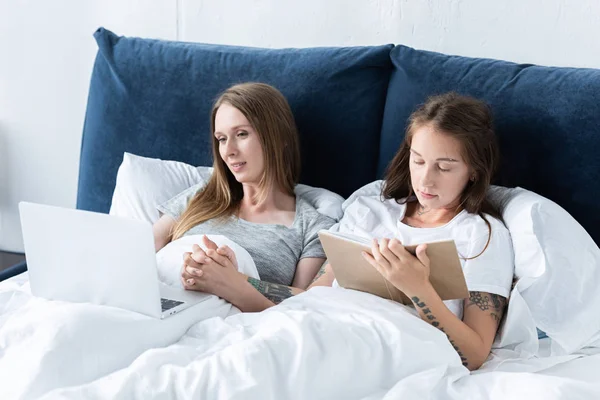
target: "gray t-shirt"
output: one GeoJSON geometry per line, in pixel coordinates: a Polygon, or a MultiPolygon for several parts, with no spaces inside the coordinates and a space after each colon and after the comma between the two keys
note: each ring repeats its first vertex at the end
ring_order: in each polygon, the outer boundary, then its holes
{"type": "MultiPolygon", "coordinates": [[[[197,225],[186,232],[183,236],[202,234],[214,234],[223,235],[234,241],[246,249],[253,258],[262,281],[287,285],[292,285],[297,263],[300,259],[309,257],[320,258],[326,257],[318,237],[317,232],[322,229],[329,229],[336,221],[320,213],[310,204],[300,196],[296,196],[296,212],[294,221],[291,227],[278,224],[252,223],[233,216],[223,220],[210,220],[197,225]]],[[[203,188],[203,184],[199,184],[189,188],[161,205],[157,207],[160,213],[168,215],[176,219],[181,215],[194,195],[203,188]]]]}

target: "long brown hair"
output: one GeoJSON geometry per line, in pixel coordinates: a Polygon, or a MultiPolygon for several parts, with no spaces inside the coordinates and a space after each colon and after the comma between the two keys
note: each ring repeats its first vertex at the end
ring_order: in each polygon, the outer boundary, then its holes
{"type": "Polygon", "coordinates": [[[245,116],[260,138],[265,164],[264,172],[259,184],[259,190],[252,202],[259,204],[265,201],[271,190],[275,187],[292,196],[300,175],[300,156],[298,132],[290,106],[284,96],[275,88],[267,84],[250,82],[234,85],[222,93],[214,103],[211,113],[211,126],[210,135],[212,139],[213,165],[214,171],[206,186],[193,197],[174,227],[171,236],[171,240],[177,239],[194,226],[211,219],[229,217],[237,211],[243,197],[243,187],[235,178],[221,157],[219,151],[219,141],[214,137],[216,113],[219,107],[226,103],[237,109],[245,116]]]}
{"type": "Polygon", "coordinates": [[[499,161],[499,151],[493,126],[492,112],[489,106],[481,100],[451,92],[430,97],[427,101],[411,114],[404,139],[397,153],[387,168],[382,194],[383,198],[406,202],[413,193],[410,175],[410,166],[409,161],[412,138],[416,129],[426,124],[432,124],[437,131],[456,139],[461,143],[462,151],[462,156],[473,172],[473,179],[469,180],[462,193],[457,211],[462,208],[483,218],[488,227],[489,235],[486,245],[480,255],[485,251],[491,238],[491,226],[484,213],[502,221],[501,212],[486,197],[487,192],[499,161]]]}

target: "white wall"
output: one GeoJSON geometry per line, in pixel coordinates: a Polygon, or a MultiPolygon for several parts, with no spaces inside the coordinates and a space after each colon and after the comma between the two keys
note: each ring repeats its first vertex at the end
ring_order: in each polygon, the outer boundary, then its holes
{"type": "Polygon", "coordinates": [[[263,0],[136,0],[55,0],[51,1],[37,0],[22,1],[0,0],[0,249],[22,251],[17,202],[23,200],[74,207],[75,203],[81,134],[90,73],[96,48],[91,34],[100,25],[125,35],[267,47],[343,46],[400,43],[419,48],[455,54],[561,66],[582,66],[600,68],[600,1],[596,0],[308,0],[301,1],[263,0]]]}
{"type": "Polygon", "coordinates": [[[269,47],[342,46],[399,43],[417,48],[467,56],[495,58],[548,65],[600,67],[600,0],[314,0],[292,1],[270,0],[241,1],[237,0],[181,0],[181,22],[178,29],[181,40],[269,47]]]}
{"type": "Polygon", "coordinates": [[[96,50],[96,46],[92,34],[101,25],[127,35],[175,39],[177,34],[177,8],[175,2],[151,2],[144,0],[51,0],[36,0],[26,1],[0,0],[0,250],[23,251],[18,211],[18,202],[24,200],[71,207],[75,206],[81,135],[90,76],[96,50]]]}

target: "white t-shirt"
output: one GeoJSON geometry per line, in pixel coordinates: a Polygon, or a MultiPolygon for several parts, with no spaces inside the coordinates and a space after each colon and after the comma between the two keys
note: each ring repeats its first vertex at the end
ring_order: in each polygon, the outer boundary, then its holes
{"type": "MultiPolygon", "coordinates": [[[[486,214],[492,229],[490,242],[486,250],[476,258],[469,260],[462,259],[477,256],[484,248],[488,240],[489,234],[488,226],[481,217],[463,210],[445,225],[433,228],[415,228],[402,223],[406,210],[406,204],[399,204],[393,199],[382,201],[380,195],[358,197],[347,207],[340,223],[333,226],[331,230],[352,234],[368,238],[396,238],[406,245],[435,241],[453,239],[458,251],[469,291],[477,291],[493,293],[508,298],[512,283],[514,268],[514,258],[511,238],[509,232],[502,222],[486,214]]],[[[449,309],[462,320],[464,300],[449,300],[444,302],[449,309]]]]}

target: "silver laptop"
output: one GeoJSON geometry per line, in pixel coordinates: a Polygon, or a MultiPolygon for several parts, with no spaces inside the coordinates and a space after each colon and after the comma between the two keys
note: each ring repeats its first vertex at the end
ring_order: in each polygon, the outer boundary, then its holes
{"type": "Polygon", "coordinates": [[[31,203],[21,202],[19,206],[31,291],[33,295],[53,300],[90,303],[117,307],[137,312],[157,318],[165,318],[209,298],[208,294],[174,288],[160,282],[158,276],[152,227],[149,223],[97,213],[31,203]]]}

